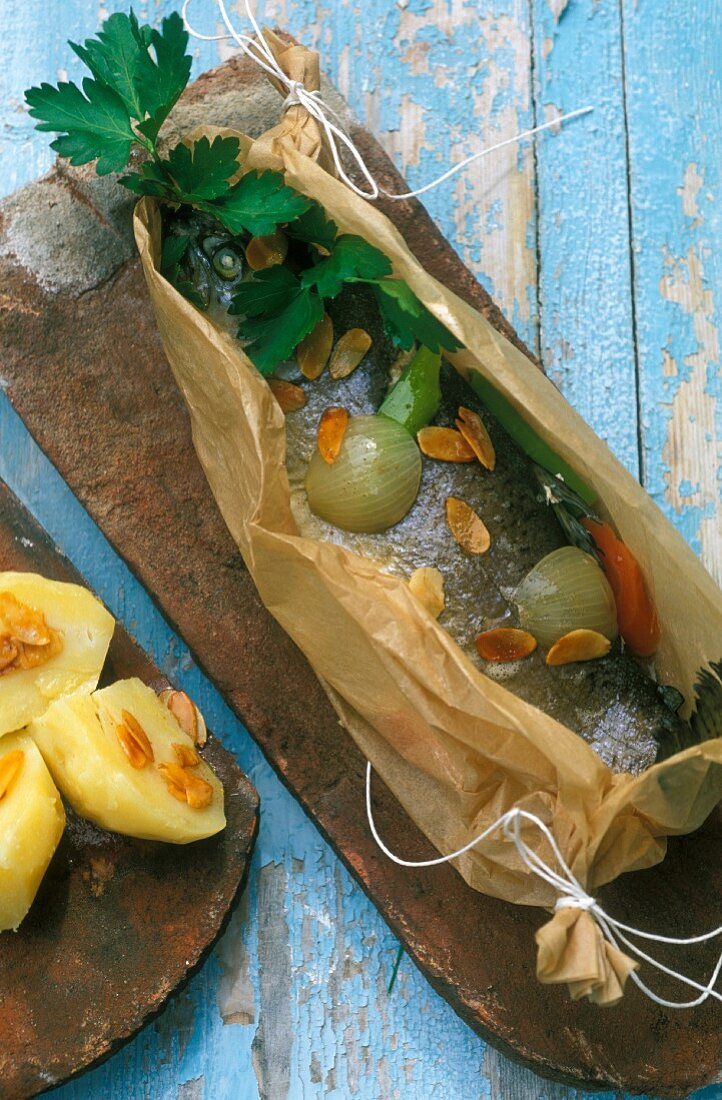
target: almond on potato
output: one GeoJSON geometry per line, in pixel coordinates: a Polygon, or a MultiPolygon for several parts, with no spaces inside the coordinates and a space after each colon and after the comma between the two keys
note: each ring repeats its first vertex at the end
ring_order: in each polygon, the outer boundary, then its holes
{"type": "Polygon", "coordinates": [[[96,687],[114,629],[114,619],[98,600],[86,589],[77,585],[49,580],[35,574],[16,572],[1,572],[0,580],[0,736],[20,729],[43,712],[52,700],[63,694],[79,691],[89,693],[96,687]]]}
{"type": "Polygon", "coordinates": [[[60,790],[78,814],[106,829],[139,838],[184,844],[216,834],[225,827],[223,786],[212,770],[197,754],[193,740],[161,699],[137,678],[117,682],[90,695],[80,694],[60,699],[29,726],[29,732],[41,752],[60,790]]]}

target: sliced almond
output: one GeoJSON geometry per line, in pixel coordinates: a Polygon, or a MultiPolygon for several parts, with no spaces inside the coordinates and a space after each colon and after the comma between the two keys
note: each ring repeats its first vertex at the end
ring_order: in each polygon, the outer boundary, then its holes
{"type": "Polygon", "coordinates": [[[59,653],[62,649],[62,640],[58,632],[51,628],[49,642],[35,645],[20,642],[16,642],[18,653],[13,667],[17,669],[29,669],[37,667],[46,663],[59,653]]]}
{"type": "Polygon", "coordinates": [[[458,429],[475,454],[482,466],[491,471],[495,469],[496,457],[494,447],[488,432],[481,418],[473,411],[462,406],[458,411],[458,418],[455,422],[458,429]]]}
{"type": "Polygon", "coordinates": [[[420,567],[412,575],[409,580],[409,587],[414,595],[436,619],[445,608],[444,585],[443,576],[439,570],[433,567],[420,567]]]}
{"type": "Polygon", "coordinates": [[[139,770],[154,760],[154,752],[149,739],[143,728],[134,716],[128,711],[124,709],[121,713],[122,723],[116,726],[116,734],[122,748],[132,767],[139,770]]]}
{"type": "Polygon", "coordinates": [[[285,414],[299,410],[305,406],[306,402],[306,394],[303,388],[285,380],[272,378],[267,381],[270,388],[280,407],[285,414]]]}
{"type": "Polygon", "coordinates": [[[204,808],[210,804],[213,797],[213,788],[207,781],[198,776],[190,774],[186,771],[186,782],[185,786],[186,800],[188,804],[191,808],[198,809],[204,808]]]}
{"type": "Polygon", "coordinates": [[[179,765],[185,768],[196,768],[200,763],[200,758],[193,748],[185,744],[179,743],[172,743],[172,747],[179,765]]]}
{"type": "Polygon", "coordinates": [[[8,753],[0,759],[0,803],[9,792],[11,788],[21,771],[24,761],[24,751],[17,749],[8,753]]]}
{"type": "Polygon", "coordinates": [[[338,380],[348,377],[359,365],[371,346],[372,339],[368,332],[360,328],[352,328],[342,335],[334,347],[329,364],[329,373],[334,380],[338,380]]]}
{"type": "Polygon", "coordinates": [[[158,765],[158,770],[161,774],[166,784],[169,794],[181,802],[186,803],[186,774],[184,770],[180,765],[171,763],[162,763],[158,765]]]}
{"type": "Polygon", "coordinates": [[[7,633],[14,641],[26,644],[41,646],[49,644],[51,640],[51,632],[41,611],[22,603],[13,593],[3,591],[0,595],[0,625],[3,633],[7,633]]]}
{"type": "Polygon", "coordinates": [[[449,497],[446,501],[446,519],[452,534],[459,545],[470,554],[481,555],[489,549],[491,541],[489,532],[482,520],[467,502],[455,497],[449,497]]]}
{"type": "Polygon", "coordinates": [[[450,428],[434,426],[428,426],[421,429],[417,434],[417,440],[419,447],[423,454],[432,459],[457,463],[466,463],[474,461],[475,453],[466,441],[460,432],[450,428]]]}
{"type": "Polygon", "coordinates": [[[596,659],[606,656],[611,648],[611,642],[603,635],[596,631],[582,628],[569,632],[557,641],[550,649],[546,657],[546,664],[550,666],[557,666],[596,659]]]}
{"type": "Polygon", "coordinates": [[[334,463],[340,452],[348,424],[349,414],[345,408],[333,406],[326,409],[322,415],[317,429],[317,443],[318,449],[324,460],[329,465],[334,463]]]}
{"type": "Polygon", "coordinates": [[[288,240],[282,232],[279,231],[271,235],[255,237],[251,239],[246,249],[246,259],[250,268],[255,271],[262,270],[283,262],[288,252],[288,240]]]}
{"type": "Polygon", "coordinates": [[[166,783],[169,793],[178,800],[186,802],[191,808],[200,809],[209,805],[213,797],[213,788],[207,781],[195,775],[188,769],[173,763],[162,763],[157,766],[166,783]]]}
{"type": "Polygon", "coordinates": [[[528,632],[519,628],[504,627],[489,630],[482,633],[475,640],[477,651],[482,659],[492,662],[513,662],[529,656],[537,647],[537,640],[528,632]]]}
{"type": "Polygon", "coordinates": [[[192,739],[194,743],[203,746],[207,739],[207,732],[205,722],[200,711],[185,692],[172,689],[166,689],[160,693],[159,698],[173,715],[181,729],[192,739]]]}
{"type": "Polygon", "coordinates": [[[315,380],[321,375],[329,359],[333,343],[333,324],[328,314],[324,313],[323,318],[298,346],[296,350],[296,359],[300,372],[309,380],[315,380]]]}
{"type": "Polygon", "coordinates": [[[11,666],[18,656],[18,646],[10,636],[5,635],[0,638],[0,672],[11,666]]]}

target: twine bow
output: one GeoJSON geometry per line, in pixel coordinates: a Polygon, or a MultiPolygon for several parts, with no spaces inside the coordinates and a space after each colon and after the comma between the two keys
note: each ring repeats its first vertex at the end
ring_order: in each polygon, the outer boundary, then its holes
{"type": "Polygon", "coordinates": [[[455,164],[441,175],[420,188],[402,193],[390,192],[379,186],[356,145],[344,130],[339,116],[323,99],[319,89],[308,89],[303,82],[291,77],[283,70],[272,47],[259,26],[251,10],[249,0],[244,0],[246,15],[255,32],[255,37],[237,31],[229,15],[224,0],[216,0],[218,10],[227,32],[217,35],[206,35],[193,28],[187,17],[191,0],[183,0],[182,17],[189,35],[201,41],[233,41],[239,49],[265,72],[276,86],[281,86],[286,92],[282,110],[300,105],[316,121],[324,135],[338,177],[360,197],[376,201],[381,195],[392,200],[403,200],[419,196],[435,188],[472,163],[498,150],[592,111],[592,106],[586,106],[565,114],[480,150],[455,164]],[[358,186],[345,170],[342,161],[342,150],[346,151],[367,185],[367,189],[358,186]]]}
{"type": "Polygon", "coordinates": [[[669,937],[634,928],[610,916],[595,898],[589,895],[568,866],[551,831],[537,815],[518,808],[509,810],[457,851],[428,860],[409,861],[395,855],[380,837],[373,816],[371,793],[372,766],[367,762],[366,783],[366,812],[372,836],[385,855],[399,866],[410,868],[433,867],[452,861],[473,849],[497,831],[513,843],[526,870],[551,886],[558,894],[552,919],[537,931],[537,977],[544,984],[566,983],[574,1000],[584,997],[599,1005],[610,1006],[621,1000],[628,977],[652,1001],[662,1007],[673,1009],[694,1008],[711,998],[722,1002],[722,993],[714,988],[722,969],[722,951],[707,983],[703,984],[667,966],[644,951],[633,939],[676,946],[693,946],[722,936],[722,926],[695,937],[669,937]],[[699,997],[686,1001],[671,1001],[655,993],[637,974],[640,962],[644,962],[660,972],[699,992],[699,997]],[[530,824],[542,833],[554,856],[554,866],[546,862],[526,843],[521,834],[522,823],[530,824]]]}

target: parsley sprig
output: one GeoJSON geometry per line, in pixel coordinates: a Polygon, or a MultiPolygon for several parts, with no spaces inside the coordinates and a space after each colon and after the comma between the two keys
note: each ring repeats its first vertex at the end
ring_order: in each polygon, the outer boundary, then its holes
{"type": "Polygon", "coordinates": [[[187,52],[189,37],[178,12],[162,20],[160,30],[140,25],[134,12],[112,14],[96,37],[70,46],[92,73],[82,81],[82,89],[70,81],[55,86],[45,83],[26,92],[26,102],[39,130],[60,132],[50,146],[77,167],[95,160],[98,175],[126,170],[135,146],[147,155],[147,160],[121,177],[120,183],[138,195],[148,195],[179,205],[190,205],[211,214],[232,234],[246,232],[257,235],[273,233],[277,226],[301,215],[311,203],[287,186],[278,172],[247,173],[238,180],[240,144],[235,137],[201,138],[191,146],[181,142],[162,157],[157,145],[160,130],[189,81],[192,57],[187,52]]]}
{"type": "MultiPolygon", "coordinates": [[[[188,83],[191,69],[188,34],[177,12],[163,19],[159,29],[140,24],[132,12],[111,14],[96,37],[70,46],[91,72],[80,87],[74,83],[44,84],[26,91],[27,104],[39,130],[59,133],[50,146],[76,166],[95,161],[98,175],[125,171],[119,182],[138,196],[151,196],[174,207],[193,207],[219,222],[232,237],[268,236],[280,229],[305,250],[306,266],[295,272],[279,265],[258,273],[238,287],[230,311],[241,317],[238,334],[258,369],[266,375],[287,358],[323,318],[325,302],[338,296],[347,283],[366,283],[372,288],[389,338],[406,350],[417,341],[434,350],[460,347],[450,332],[429,312],[403,280],[393,278],[389,258],[356,234],[341,234],[319,205],[286,185],[282,173],[249,171],[239,176],[240,141],[233,137],[201,138],[191,145],[181,142],[163,155],[158,148],[159,131],[188,83]],[[147,159],[129,168],[134,149],[147,159]]],[[[192,242],[188,236],[165,239],[160,270],[199,309],[205,303],[183,263],[192,242]]]]}
{"type": "Polygon", "coordinates": [[[386,333],[393,343],[403,349],[410,349],[417,341],[433,351],[458,349],[460,343],[427,309],[404,281],[392,277],[392,266],[386,255],[359,236],[339,233],[334,223],[326,220],[321,207],[314,203],[306,213],[286,227],[285,233],[309,245],[309,265],[296,275],[280,264],[259,272],[251,279],[239,284],[228,312],[242,317],[238,331],[239,338],[247,342],[245,350],[261,373],[268,374],[282,361],[291,357],[297,346],[323,318],[325,300],[336,298],[346,284],[362,283],[370,286],[377,300],[386,333]]]}

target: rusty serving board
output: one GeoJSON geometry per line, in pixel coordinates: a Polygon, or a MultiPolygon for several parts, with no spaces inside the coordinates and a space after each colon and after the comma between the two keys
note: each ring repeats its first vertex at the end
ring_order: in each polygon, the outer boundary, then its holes
{"type": "MultiPolygon", "coordinates": [[[[199,966],[222,931],[243,888],[257,829],[258,795],[231,755],[211,734],[203,754],[224,783],[228,827],[218,836],[183,847],[135,840],[99,830],[68,811],[67,828],[30,912],[16,933],[0,933],[0,1099],[22,1100],[59,1084],[108,1056],[162,1009],[170,995],[181,987],[199,966]]],[[[0,481],[0,569],[32,571],[57,580],[85,583],[33,518],[0,481]]],[[[103,682],[135,675],[154,685],[162,679],[157,668],[122,628],[117,625],[103,674],[103,682]]]]}
{"type": "MultiPolygon", "coordinates": [[[[650,1004],[632,987],[620,1005],[607,1011],[569,1000],[566,989],[540,986],[535,977],[534,932],[546,918],[539,910],[508,905],[470,890],[450,866],[402,872],[379,853],[363,820],[364,760],[339,723],[304,658],[265,610],[217,510],[193,450],[187,415],[162,351],[130,234],[130,204],[113,183],[59,167],[0,206],[0,380],[31,432],[247,726],[279,774],[356,877],[432,985],[481,1036],[543,1075],[579,1086],[620,1088],[677,1097],[717,1077],[722,1057],[722,1012],[711,1004],[691,1012],[669,1012],[650,1004]]],[[[718,923],[717,899],[722,892],[722,824],[716,814],[698,835],[673,842],[662,866],[624,879],[603,890],[604,905],[622,920],[670,934],[699,931],[718,923]]],[[[180,130],[205,121],[259,133],[277,121],[280,99],[249,64],[235,58],[195,82],[176,111],[180,130]]],[[[416,201],[394,203],[390,215],[429,270],[516,339],[496,308],[416,201]]],[[[374,794],[379,827],[408,858],[427,858],[435,853],[379,780],[374,794]]],[[[376,141],[351,119],[351,133],[382,185],[396,190],[400,179],[376,141]]],[[[715,948],[707,944],[689,964],[698,976],[709,971],[715,948]]],[[[659,988],[672,998],[679,993],[660,979],[659,988]]]]}

